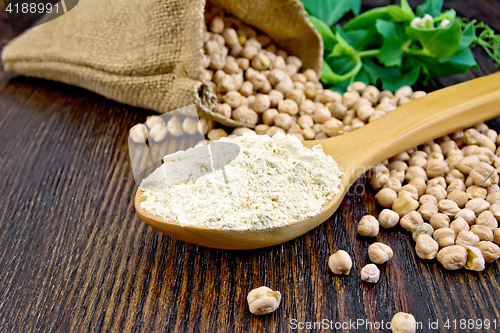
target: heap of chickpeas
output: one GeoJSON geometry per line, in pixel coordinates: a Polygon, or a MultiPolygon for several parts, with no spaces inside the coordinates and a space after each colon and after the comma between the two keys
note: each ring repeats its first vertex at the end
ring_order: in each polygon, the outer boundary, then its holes
{"type": "Polygon", "coordinates": [[[379,232],[378,224],[384,228],[391,228],[399,224],[406,230],[412,233],[417,255],[423,259],[437,259],[446,269],[455,270],[464,267],[471,270],[482,271],[486,264],[497,260],[500,256],[500,229],[497,224],[500,219],[500,189],[499,184],[500,156],[500,136],[486,125],[482,123],[474,127],[426,143],[421,147],[408,150],[374,167],[371,171],[370,183],[378,192],[375,197],[380,205],[385,208],[380,214],[378,220],[365,218],[372,222],[359,225],[358,232],[365,236],[374,236],[379,232]]]}
{"type": "MultiPolygon", "coordinates": [[[[425,95],[422,91],[413,92],[410,86],[406,86],[393,93],[387,90],[379,91],[375,86],[368,86],[362,82],[355,82],[349,86],[348,91],[343,94],[323,88],[315,71],[311,69],[303,69],[301,60],[276,46],[268,36],[237,19],[215,9],[206,12],[207,30],[204,35],[204,65],[203,80],[217,95],[218,102],[216,112],[228,118],[234,119],[255,127],[254,132],[271,136],[279,132],[291,134],[302,140],[320,139],[335,136],[352,131],[378,119],[398,106],[425,95]]],[[[208,140],[216,140],[229,134],[218,126],[208,131],[208,140]]],[[[245,127],[233,129],[229,136],[238,136],[253,129],[245,127]]]]}

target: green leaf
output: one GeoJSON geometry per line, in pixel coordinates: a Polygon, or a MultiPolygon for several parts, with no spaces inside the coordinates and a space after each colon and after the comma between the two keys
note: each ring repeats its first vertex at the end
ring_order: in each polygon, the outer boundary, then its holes
{"type": "Polygon", "coordinates": [[[408,0],[401,0],[401,4],[400,5],[402,9],[406,12],[413,14],[413,12],[407,1],[408,0]]]}
{"type": "Polygon", "coordinates": [[[388,39],[390,40],[385,40],[383,44],[377,57],[380,62],[384,65],[388,67],[396,66],[401,68],[404,53],[401,47],[402,43],[395,39],[388,39]]]}
{"type": "Polygon", "coordinates": [[[367,74],[372,84],[376,84],[380,80],[383,89],[394,91],[402,86],[407,85],[413,85],[417,80],[420,74],[421,66],[417,66],[405,73],[402,73],[399,69],[395,68],[386,68],[378,65],[370,59],[366,59],[363,64],[363,69],[367,74]]]}
{"type": "Polygon", "coordinates": [[[396,78],[392,78],[382,79],[382,88],[387,90],[394,91],[406,85],[411,86],[417,82],[421,68],[418,66],[396,78]]]}
{"type": "Polygon", "coordinates": [[[475,34],[475,30],[474,21],[471,21],[463,28],[462,35],[459,47],[457,51],[461,51],[470,46],[470,45],[474,40],[476,36],[475,34]]]}
{"type": "Polygon", "coordinates": [[[372,29],[372,31],[362,30],[354,30],[346,32],[345,33],[345,37],[354,48],[358,50],[363,50],[367,45],[367,44],[371,43],[373,38],[376,34],[372,29]]]}
{"type": "Polygon", "coordinates": [[[404,24],[400,23],[396,23],[379,19],[376,23],[376,27],[378,32],[384,37],[384,41],[379,53],[377,57],[382,64],[388,67],[396,66],[401,67],[404,51],[403,53],[402,45],[408,40],[404,33],[404,24]]]}
{"type": "Polygon", "coordinates": [[[324,22],[313,16],[309,16],[310,21],[315,27],[318,31],[322,37],[324,45],[324,49],[327,51],[331,51],[337,42],[333,32],[332,31],[324,22]]]}
{"type": "Polygon", "coordinates": [[[393,5],[388,5],[390,6],[375,8],[367,11],[357,16],[348,22],[343,26],[344,31],[361,30],[366,30],[370,31],[373,27],[378,19],[381,19],[389,21],[402,22],[410,22],[414,17],[413,13],[407,12],[400,7],[393,5]]]}
{"type": "Polygon", "coordinates": [[[410,26],[406,27],[406,33],[413,39],[418,41],[422,46],[424,51],[429,53],[429,55],[439,58],[444,58],[449,56],[456,52],[459,47],[462,33],[457,19],[454,19],[451,24],[449,24],[445,27],[429,28],[431,29],[423,28],[415,28],[410,26]]]}
{"type": "Polygon", "coordinates": [[[428,14],[434,17],[435,17],[439,16],[442,10],[443,2],[443,0],[425,0],[424,3],[417,7],[416,11],[417,15],[417,16],[422,17],[426,14],[428,14]]]}
{"type": "Polygon", "coordinates": [[[359,14],[360,9],[361,5],[361,0],[301,0],[304,6],[310,15],[314,16],[326,23],[329,26],[331,26],[337,22],[340,18],[350,10],[355,14],[359,14]]]}
{"type": "Polygon", "coordinates": [[[335,73],[333,71],[326,61],[323,61],[323,69],[321,75],[321,79],[324,83],[329,84],[338,84],[343,81],[344,81],[344,77],[343,79],[342,76],[335,73]]]}

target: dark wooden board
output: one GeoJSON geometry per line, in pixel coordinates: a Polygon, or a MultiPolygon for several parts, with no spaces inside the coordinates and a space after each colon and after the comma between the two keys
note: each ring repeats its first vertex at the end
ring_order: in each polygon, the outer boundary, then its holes
{"type": "MultiPolygon", "coordinates": [[[[499,262],[491,264],[481,273],[445,271],[436,261],[424,262],[416,257],[409,236],[399,228],[381,233],[375,238],[388,244],[394,249],[395,257],[381,269],[381,280],[376,286],[360,283],[359,270],[368,262],[367,247],[373,240],[358,238],[355,224],[365,213],[378,214],[379,210],[365,176],[356,183],[338,211],[325,223],[303,236],[282,245],[254,251],[229,251],[209,249],[181,242],[159,233],[146,225],[136,216],[132,201],[135,186],[128,155],[127,136],[130,127],[145,120],[152,112],[123,105],[84,90],[59,83],[17,76],[0,72],[0,332],[147,331],[180,332],[293,332],[293,321],[310,322],[325,320],[336,322],[358,321],[387,322],[398,311],[411,312],[424,326],[423,332],[435,331],[428,328],[429,321],[439,321],[441,331],[487,332],[487,329],[442,329],[446,320],[495,320],[500,327],[499,262]],[[251,316],[245,299],[249,290],[266,284],[282,293],[282,304],[275,313],[262,317],[251,316]],[[328,256],[338,249],[348,250],[355,262],[351,275],[345,277],[334,276],[327,267],[328,256]]],[[[471,18],[481,19],[500,32],[500,2],[492,0],[445,1],[445,6],[471,18]]],[[[436,86],[453,84],[496,71],[482,50],[474,50],[481,69],[436,81],[436,86]]],[[[0,34],[4,43],[13,37],[3,15],[0,21],[0,34]]],[[[363,1],[366,6],[385,5],[390,1],[363,1]]],[[[358,326],[358,332],[371,331],[358,326]]],[[[309,331],[328,331],[320,327],[309,331]]],[[[350,327],[342,331],[357,331],[350,327]]]]}

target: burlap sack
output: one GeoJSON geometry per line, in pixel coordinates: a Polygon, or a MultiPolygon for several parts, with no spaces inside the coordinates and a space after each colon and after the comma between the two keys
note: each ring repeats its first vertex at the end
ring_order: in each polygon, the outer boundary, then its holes
{"type": "MultiPolygon", "coordinates": [[[[216,102],[215,94],[199,79],[202,69],[204,18],[205,0],[81,0],[74,9],[50,22],[35,27],[27,31],[4,48],[2,55],[5,70],[29,76],[64,82],[84,88],[120,102],[164,113],[191,104],[196,104],[200,116],[218,121],[229,126],[243,126],[240,122],[227,118],[213,112],[216,102]]],[[[213,0],[214,4],[265,32],[282,47],[302,60],[305,68],[312,68],[319,73],[322,67],[322,40],[307,19],[307,14],[299,0],[213,0]]]]}

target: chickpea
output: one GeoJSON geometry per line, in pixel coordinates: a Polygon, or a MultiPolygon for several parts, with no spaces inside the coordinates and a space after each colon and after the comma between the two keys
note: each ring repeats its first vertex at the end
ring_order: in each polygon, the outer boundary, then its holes
{"type": "Polygon", "coordinates": [[[484,226],[492,230],[494,230],[498,228],[498,223],[495,217],[491,211],[482,211],[484,212],[480,213],[476,220],[476,225],[479,225],[484,226]]]}
{"type": "Polygon", "coordinates": [[[132,141],[136,143],[144,143],[147,141],[148,135],[148,131],[146,127],[142,124],[135,124],[129,131],[129,136],[132,141]]]}
{"type": "Polygon", "coordinates": [[[245,106],[241,106],[234,110],[233,111],[232,115],[235,120],[238,120],[251,125],[255,125],[258,123],[259,117],[257,113],[253,110],[245,106]]]}
{"type": "Polygon", "coordinates": [[[331,137],[339,135],[343,133],[343,124],[340,120],[333,118],[323,123],[324,125],[324,131],[327,136],[331,137]]]}
{"type": "Polygon", "coordinates": [[[468,246],[466,247],[467,251],[467,261],[465,265],[465,269],[476,271],[480,271],[484,270],[485,266],[485,260],[480,249],[476,247],[472,246],[468,246]]]}
{"type": "MultiPolygon", "coordinates": [[[[426,184],[424,180],[422,178],[416,177],[417,178],[413,178],[408,184],[413,186],[417,191],[418,196],[420,197],[424,195],[426,190],[426,184]]],[[[393,161],[392,163],[394,163],[393,161]]]]}
{"type": "Polygon", "coordinates": [[[389,187],[380,190],[375,196],[375,198],[381,206],[387,208],[391,208],[394,202],[398,196],[395,190],[389,187]]]}
{"type": "Polygon", "coordinates": [[[465,206],[466,209],[470,209],[471,210],[477,215],[488,209],[489,209],[490,205],[486,200],[479,198],[474,198],[476,199],[469,200],[465,206]]]}
{"type": "Polygon", "coordinates": [[[261,94],[258,94],[255,96],[255,100],[252,104],[252,109],[258,113],[262,113],[268,110],[270,107],[271,102],[269,96],[261,94]]]}
{"type": "Polygon", "coordinates": [[[314,83],[312,82],[308,82],[305,84],[304,91],[306,98],[310,99],[314,99],[316,96],[317,90],[314,83]]]}
{"type": "Polygon", "coordinates": [[[436,205],[437,208],[437,200],[434,196],[427,194],[420,196],[419,201],[420,205],[429,204],[436,205]]]}
{"type": "Polygon", "coordinates": [[[380,277],[380,271],[376,265],[374,264],[369,264],[364,266],[361,270],[361,279],[366,282],[371,283],[377,283],[380,277]]]}
{"type": "Polygon", "coordinates": [[[359,222],[358,227],[358,233],[362,236],[369,237],[373,237],[377,235],[379,231],[379,223],[376,218],[370,215],[364,215],[359,222]]]}
{"type": "Polygon", "coordinates": [[[422,217],[418,212],[414,211],[409,212],[400,218],[400,224],[405,230],[409,231],[415,226],[424,222],[422,217]]]}
{"type": "MultiPolygon", "coordinates": [[[[419,197],[418,192],[416,188],[409,184],[407,184],[403,186],[398,193],[398,196],[400,196],[406,193],[410,194],[414,200],[418,200],[419,197]]],[[[399,170],[394,170],[397,171],[399,170]]]]}
{"type": "Polygon", "coordinates": [[[290,77],[287,74],[281,81],[275,85],[275,89],[285,94],[294,88],[294,84],[290,77]]]}
{"type": "Polygon", "coordinates": [[[499,179],[498,174],[495,168],[488,164],[484,162],[480,162],[474,166],[470,173],[470,176],[476,185],[487,187],[493,184],[498,184],[499,179]]]}
{"type": "Polygon", "coordinates": [[[397,225],[399,221],[399,215],[395,212],[389,209],[383,209],[379,215],[379,224],[384,228],[391,228],[397,225]]]}
{"type": "Polygon", "coordinates": [[[278,111],[284,113],[286,113],[292,116],[297,114],[299,110],[299,108],[297,104],[294,100],[290,99],[287,99],[279,101],[278,106],[278,111]]]}
{"type": "Polygon", "coordinates": [[[343,94],[343,104],[349,109],[351,109],[358,100],[359,100],[360,96],[358,92],[356,91],[350,91],[343,94]]]}
{"type": "Polygon", "coordinates": [[[465,177],[464,176],[459,170],[455,169],[453,169],[447,174],[445,179],[448,184],[451,184],[454,180],[459,179],[463,182],[465,181],[465,177]]]}
{"type": "Polygon", "coordinates": [[[429,178],[440,176],[444,174],[448,167],[448,165],[445,161],[437,159],[430,159],[424,166],[425,171],[426,169],[427,175],[429,178]]]}
{"type": "Polygon", "coordinates": [[[456,234],[457,234],[462,231],[468,231],[470,228],[469,224],[463,218],[459,217],[457,218],[451,222],[449,227],[453,230],[454,230],[456,234]]]}
{"type": "Polygon", "coordinates": [[[500,247],[492,242],[490,241],[480,241],[476,246],[481,252],[486,263],[490,263],[496,260],[500,257],[500,247]]]}
{"type": "MultiPolygon", "coordinates": [[[[447,192],[449,193],[455,191],[460,191],[462,192],[467,190],[467,186],[465,186],[465,184],[463,180],[459,179],[453,179],[446,189],[447,192]]],[[[470,196],[467,196],[467,200],[469,197],[470,196]]],[[[445,185],[444,187],[446,187],[445,185]]]]}
{"type": "Polygon", "coordinates": [[[274,291],[267,287],[264,286],[254,289],[248,294],[247,299],[249,307],[250,312],[256,315],[263,315],[268,314],[274,311],[279,307],[281,299],[281,295],[279,291],[274,291]]]}
{"type": "Polygon", "coordinates": [[[224,29],[224,22],[222,18],[218,16],[217,16],[213,18],[210,24],[210,30],[215,33],[221,33],[224,29]]]}
{"type": "Polygon", "coordinates": [[[438,206],[439,212],[443,213],[450,217],[454,217],[460,210],[456,202],[452,201],[452,200],[445,199],[438,202],[438,206]]]}
{"type": "Polygon", "coordinates": [[[469,174],[478,163],[480,163],[479,158],[478,156],[474,155],[470,155],[463,158],[457,162],[456,167],[456,168],[464,174],[469,174]]]}
{"type": "Polygon", "coordinates": [[[368,253],[370,260],[376,264],[382,264],[389,260],[393,257],[393,252],[391,248],[385,244],[378,242],[371,244],[368,249],[368,253]]]}
{"type": "Polygon", "coordinates": [[[428,203],[421,205],[418,211],[423,218],[424,220],[429,221],[430,219],[433,215],[438,213],[438,208],[436,204],[433,204],[428,203]]]}
{"type": "Polygon", "coordinates": [[[446,182],[444,178],[444,177],[439,176],[441,177],[436,177],[428,180],[427,183],[427,187],[431,187],[440,186],[446,189],[446,182]]]}
{"type": "Polygon", "coordinates": [[[279,132],[286,134],[285,130],[277,126],[271,126],[267,132],[265,134],[271,137],[272,137],[279,132]]]}
{"type": "Polygon", "coordinates": [[[471,246],[475,246],[480,241],[478,236],[473,233],[473,232],[467,230],[463,230],[458,233],[455,243],[456,245],[460,245],[464,247],[471,246]]]}
{"type": "Polygon", "coordinates": [[[214,141],[219,139],[222,137],[226,137],[229,135],[222,129],[213,129],[208,132],[207,136],[209,140],[214,141]]]}
{"type": "Polygon", "coordinates": [[[394,333],[415,333],[416,331],[416,321],[413,315],[407,313],[401,312],[397,312],[393,317],[391,321],[391,331],[394,333]]]}
{"type": "Polygon", "coordinates": [[[269,109],[263,113],[262,118],[263,123],[269,126],[271,126],[274,124],[274,120],[276,116],[277,116],[279,112],[275,109],[269,109]]]}
{"type": "Polygon", "coordinates": [[[417,209],[419,205],[417,201],[408,193],[403,193],[402,195],[398,196],[394,202],[392,207],[392,211],[393,210],[398,213],[401,217],[408,213],[417,209]]]}
{"type": "Polygon", "coordinates": [[[434,215],[430,218],[429,222],[433,229],[437,230],[438,229],[445,228],[449,228],[450,220],[450,218],[445,214],[439,213],[434,215]]]}
{"type": "Polygon", "coordinates": [[[442,248],[438,253],[437,258],[440,263],[448,270],[457,270],[464,267],[467,261],[467,250],[463,246],[457,245],[454,245],[442,248]]]}
{"type": "Polygon", "coordinates": [[[422,167],[414,166],[410,166],[406,172],[405,179],[409,182],[414,178],[421,178],[425,181],[427,181],[428,178],[426,173],[424,169],[422,167]]]}
{"type": "Polygon", "coordinates": [[[314,122],[322,124],[331,119],[332,117],[330,111],[325,107],[320,107],[319,109],[317,106],[314,112],[313,117],[314,122]]]}
{"type": "Polygon", "coordinates": [[[459,208],[463,208],[467,202],[468,201],[468,197],[467,193],[464,192],[459,190],[454,190],[448,194],[447,199],[455,202],[459,208]]]}
{"type": "Polygon", "coordinates": [[[429,260],[436,258],[439,248],[439,244],[428,234],[421,234],[416,241],[415,251],[419,258],[429,260]]]}
{"type": "Polygon", "coordinates": [[[252,67],[257,70],[264,70],[270,67],[271,61],[266,55],[261,53],[258,53],[252,57],[251,64],[252,67]]]}
{"type": "Polygon", "coordinates": [[[412,234],[413,241],[417,241],[418,237],[425,234],[431,236],[433,235],[434,230],[432,226],[428,223],[424,223],[422,220],[422,223],[415,224],[411,226],[410,230],[412,234]]]}
{"type": "Polygon", "coordinates": [[[496,192],[487,195],[486,200],[490,205],[499,204],[500,202],[500,192],[496,192]]]}
{"type": "Polygon", "coordinates": [[[445,199],[447,195],[446,190],[441,186],[435,186],[433,187],[428,187],[426,191],[426,194],[429,194],[433,196],[438,200],[436,201],[440,201],[445,199]]]}
{"type": "Polygon", "coordinates": [[[280,112],[275,116],[274,121],[275,125],[280,127],[285,130],[289,130],[293,123],[293,119],[288,113],[284,113],[280,112]]]}
{"type": "Polygon", "coordinates": [[[437,241],[440,247],[442,248],[454,245],[455,244],[456,234],[454,230],[450,228],[440,228],[442,229],[435,230],[433,234],[433,238],[437,241]]]}
{"type": "Polygon", "coordinates": [[[352,260],[350,256],[347,252],[343,250],[340,250],[330,256],[328,261],[328,265],[331,270],[334,274],[340,275],[341,274],[348,275],[352,267],[352,260]]]}
{"type": "Polygon", "coordinates": [[[408,162],[410,167],[412,166],[417,167],[424,167],[427,163],[427,159],[424,157],[420,155],[415,155],[417,156],[412,156],[408,162]]]}
{"type": "Polygon", "coordinates": [[[317,124],[315,123],[312,128],[313,128],[314,132],[318,134],[323,132],[324,128],[323,124],[317,124]]]}
{"type": "Polygon", "coordinates": [[[470,227],[470,231],[474,233],[478,237],[480,241],[493,241],[494,237],[493,234],[493,230],[483,225],[473,225],[470,227]]]}
{"type": "Polygon", "coordinates": [[[482,140],[481,133],[475,129],[471,128],[470,128],[464,131],[464,142],[468,145],[480,145],[482,140]]]}
{"type": "Polygon", "coordinates": [[[396,91],[394,94],[394,96],[399,97],[410,97],[413,93],[413,91],[411,87],[409,86],[403,86],[397,90],[396,91]]]}

